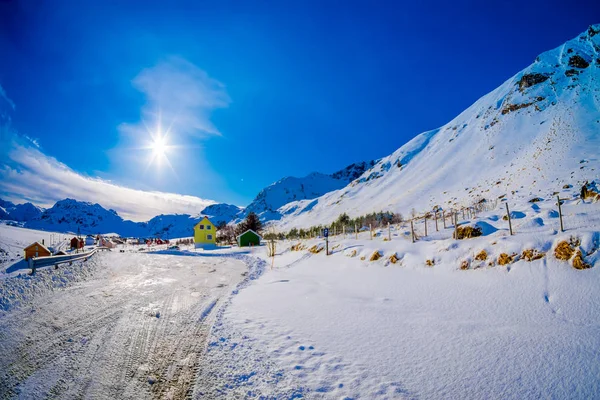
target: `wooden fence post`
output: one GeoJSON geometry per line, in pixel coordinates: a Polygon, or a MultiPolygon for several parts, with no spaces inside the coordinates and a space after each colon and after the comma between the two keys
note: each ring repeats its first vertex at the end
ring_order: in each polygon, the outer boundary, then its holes
{"type": "Polygon", "coordinates": [[[372,241],[373,237],[372,224],[369,225],[370,234],[370,238],[372,241]]]}
{"type": "Polygon", "coordinates": [[[510,212],[509,210],[508,203],[505,203],[507,213],[507,217],[509,225],[509,229],[510,235],[513,235],[511,220],[510,212]]]}
{"type": "Polygon", "coordinates": [[[446,228],[446,221],[445,210],[442,210],[442,214],[443,226],[445,230],[446,228]]]}
{"type": "Polygon", "coordinates": [[[412,243],[416,242],[415,241],[414,227],[413,223],[413,219],[411,219],[411,235],[412,243]]]}
{"type": "Polygon", "coordinates": [[[388,240],[391,241],[391,229],[389,221],[388,224],[388,240]]]}
{"type": "Polygon", "coordinates": [[[458,223],[457,222],[457,218],[458,212],[455,211],[454,214],[454,238],[456,239],[458,238],[457,233],[457,227],[458,223]]]}
{"type": "Polygon", "coordinates": [[[358,240],[358,231],[356,223],[355,226],[355,239],[358,240]]]}
{"type": "Polygon", "coordinates": [[[559,214],[560,224],[560,228],[561,232],[564,232],[564,230],[562,214],[561,202],[559,197],[557,194],[557,202],[559,214]]]}
{"type": "Polygon", "coordinates": [[[427,236],[427,217],[425,214],[424,220],[425,236],[427,236]]]}
{"type": "Polygon", "coordinates": [[[436,232],[439,231],[438,227],[438,223],[437,212],[438,212],[436,209],[434,216],[435,214],[435,224],[436,232]]]}

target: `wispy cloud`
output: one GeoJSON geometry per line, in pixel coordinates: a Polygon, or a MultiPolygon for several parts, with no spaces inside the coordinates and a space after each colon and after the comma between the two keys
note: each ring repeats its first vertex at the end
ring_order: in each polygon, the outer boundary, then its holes
{"type": "Polygon", "coordinates": [[[169,57],[155,66],[141,71],[133,81],[133,86],[146,95],[147,101],[141,112],[141,121],[136,124],[121,124],[120,129],[123,133],[136,134],[147,134],[148,129],[154,129],[157,125],[177,135],[187,135],[198,138],[221,134],[210,120],[210,115],[213,110],[226,107],[230,104],[230,99],[223,84],[212,78],[204,71],[188,61],[180,57],[169,57]]]}
{"type": "Polygon", "coordinates": [[[29,144],[29,141],[14,133],[2,136],[5,138],[12,137],[9,141],[2,140],[2,146],[9,150],[0,152],[3,160],[0,164],[0,193],[9,200],[19,202],[26,199],[42,206],[49,207],[56,201],[67,197],[101,204],[104,208],[113,208],[124,218],[138,221],[145,221],[159,214],[176,213],[196,214],[213,201],[191,196],[168,193],[137,190],[118,185],[108,181],[83,175],[78,173],[59,161],[42,153],[39,148],[29,144]]]}

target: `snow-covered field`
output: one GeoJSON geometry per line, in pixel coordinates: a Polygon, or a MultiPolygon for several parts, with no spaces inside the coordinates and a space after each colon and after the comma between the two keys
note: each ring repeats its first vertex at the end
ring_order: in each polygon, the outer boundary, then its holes
{"type": "MultiPolygon", "coordinates": [[[[600,203],[584,203],[565,191],[564,216],[566,232],[560,232],[556,204],[551,201],[511,204],[514,235],[510,236],[502,205],[480,214],[468,224],[482,227],[483,236],[462,240],[452,240],[453,226],[436,232],[431,220],[428,237],[418,225],[419,241],[411,243],[409,226],[394,226],[389,239],[387,229],[376,230],[373,240],[367,232],[330,237],[330,256],[325,256],[323,238],[277,242],[277,256],[267,258],[265,246],[251,249],[223,248],[212,251],[197,251],[188,246],[178,250],[129,246],[94,256],[88,262],[43,269],[31,276],[15,271],[0,280],[0,397],[39,398],[231,398],[306,399],[487,398],[519,399],[556,398],[585,399],[600,398],[600,295],[600,203]],[[575,270],[574,259],[559,261],[553,253],[563,240],[580,252],[589,269],[575,270]],[[528,262],[525,249],[541,257],[528,262]],[[510,260],[501,262],[504,253],[510,260]]],[[[16,227],[11,239],[36,234],[16,227]]]]}
{"type": "Polygon", "coordinates": [[[391,241],[383,241],[387,233],[370,240],[366,231],[360,239],[335,237],[329,242],[333,255],[313,254],[305,249],[323,246],[323,239],[278,243],[278,255],[261,278],[232,298],[214,327],[207,355],[213,386],[209,397],[237,397],[390,399],[395,398],[504,398],[519,399],[556,398],[587,399],[600,397],[600,296],[600,251],[600,222],[597,204],[587,205],[587,212],[574,213],[569,221],[581,223],[560,234],[551,203],[523,204],[514,213],[516,235],[510,236],[501,211],[484,212],[476,222],[489,224],[483,237],[462,240],[425,238],[413,244],[401,231],[394,231],[391,241]],[[569,262],[556,260],[553,253],[558,242],[580,239],[580,247],[591,269],[575,270],[569,262]],[[529,263],[521,253],[527,249],[534,249],[546,255],[529,263]],[[509,264],[499,265],[498,259],[503,252],[515,257],[509,264]],[[487,251],[486,261],[475,259],[482,249],[487,251]],[[290,251],[290,247],[299,243],[305,247],[300,251],[290,251]],[[382,257],[376,261],[368,261],[376,250],[382,257]],[[464,260],[469,261],[467,270],[459,269],[464,260]],[[389,260],[393,254],[399,259],[395,264],[389,260]]]}

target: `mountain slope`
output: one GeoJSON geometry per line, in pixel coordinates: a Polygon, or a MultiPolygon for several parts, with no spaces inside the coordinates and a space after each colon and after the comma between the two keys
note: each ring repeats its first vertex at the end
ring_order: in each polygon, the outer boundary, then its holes
{"type": "MultiPolygon", "coordinates": [[[[158,237],[168,239],[178,237],[188,237],[193,235],[193,227],[205,214],[216,224],[223,222],[228,222],[241,210],[237,206],[226,204],[214,204],[206,208],[196,217],[185,214],[159,215],[146,222],[136,222],[125,220],[114,210],[107,210],[100,205],[71,199],[65,199],[58,202],[52,207],[42,212],[32,219],[24,219],[27,228],[61,232],[79,232],[83,234],[98,234],[115,233],[127,237],[158,237]]],[[[32,205],[23,207],[16,206],[12,208],[18,210],[22,215],[27,216],[40,210],[32,205]]]]}
{"type": "Polygon", "coordinates": [[[18,204],[16,205],[12,202],[0,199],[0,219],[17,221],[22,222],[30,220],[36,218],[42,214],[43,209],[34,205],[31,203],[18,204]]]}
{"type": "Polygon", "coordinates": [[[510,200],[515,197],[549,196],[566,184],[578,185],[598,177],[600,136],[600,25],[594,25],[576,38],[536,58],[535,62],[480,99],[453,120],[440,128],[420,134],[390,155],[380,160],[360,177],[345,187],[326,194],[316,199],[292,202],[278,209],[277,213],[284,215],[278,225],[283,229],[329,223],[344,211],[355,216],[378,210],[388,210],[408,214],[413,207],[417,211],[426,211],[437,205],[446,208],[470,204],[480,197],[493,199],[506,194],[510,200]]]}
{"type": "Polygon", "coordinates": [[[238,216],[238,220],[243,218],[250,212],[255,212],[264,221],[277,220],[282,217],[282,213],[277,210],[287,204],[298,200],[313,199],[327,193],[344,187],[350,182],[363,174],[367,169],[375,164],[375,161],[352,164],[342,170],[329,175],[321,173],[315,172],[301,178],[293,177],[286,177],[264,188],[256,197],[238,216]]]}

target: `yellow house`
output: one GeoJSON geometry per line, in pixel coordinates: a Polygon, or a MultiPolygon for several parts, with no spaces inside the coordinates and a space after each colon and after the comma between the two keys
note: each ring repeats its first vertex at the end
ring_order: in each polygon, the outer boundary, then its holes
{"type": "Polygon", "coordinates": [[[197,223],[194,227],[194,242],[196,248],[208,248],[216,246],[216,228],[214,224],[206,217],[205,217],[197,223]]]}

